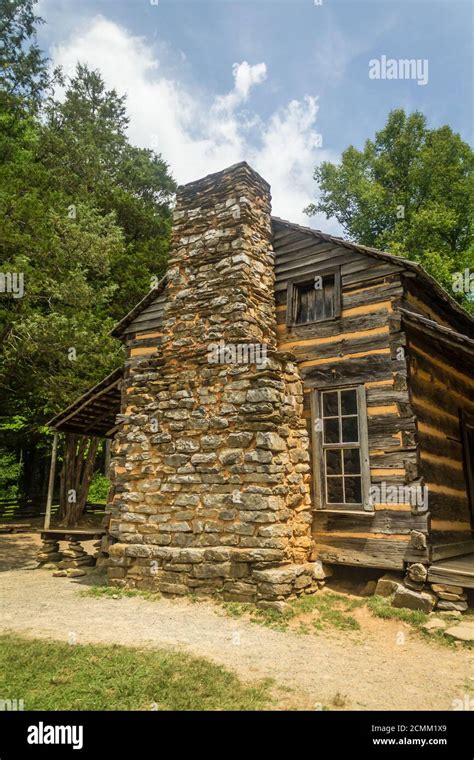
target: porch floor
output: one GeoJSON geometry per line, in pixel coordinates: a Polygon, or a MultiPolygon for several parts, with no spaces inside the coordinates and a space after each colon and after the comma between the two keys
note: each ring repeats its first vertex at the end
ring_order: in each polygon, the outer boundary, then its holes
{"type": "Polygon", "coordinates": [[[437,583],[457,585],[467,588],[474,588],[474,552],[466,555],[438,560],[431,564],[428,570],[428,581],[432,583],[437,583]]]}

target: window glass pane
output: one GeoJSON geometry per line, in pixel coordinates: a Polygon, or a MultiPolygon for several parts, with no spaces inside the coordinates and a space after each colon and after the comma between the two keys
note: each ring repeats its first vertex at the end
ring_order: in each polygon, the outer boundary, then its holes
{"type": "Polygon", "coordinates": [[[352,415],[357,414],[357,391],[353,389],[341,391],[341,415],[352,415]]]}
{"type": "Polygon", "coordinates": [[[355,415],[354,417],[348,417],[342,418],[342,438],[343,442],[358,442],[358,419],[355,415]]]}
{"type": "Polygon", "coordinates": [[[339,412],[338,409],[338,392],[325,392],[322,394],[323,398],[323,417],[337,416],[339,412]]]}
{"type": "Polygon", "coordinates": [[[327,499],[328,503],[343,503],[343,477],[328,477],[326,483],[327,481],[327,499]]]}
{"type": "Polygon", "coordinates": [[[327,390],[320,393],[320,407],[323,425],[322,443],[324,460],[324,474],[325,478],[324,487],[326,498],[325,502],[327,506],[334,505],[351,505],[357,508],[362,504],[362,459],[360,443],[358,389],[354,388],[327,390]]]}
{"type": "Polygon", "coordinates": [[[361,471],[360,466],[360,451],[357,447],[356,449],[344,449],[344,472],[346,475],[355,474],[360,474],[361,471]]]}
{"type": "Polygon", "coordinates": [[[331,419],[323,419],[324,444],[333,443],[340,443],[339,418],[333,418],[331,419]]]}
{"type": "Polygon", "coordinates": [[[336,449],[334,450],[326,450],[326,471],[328,475],[335,475],[342,474],[342,449],[336,449]]]}
{"type": "Polygon", "coordinates": [[[359,504],[362,502],[361,481],[361,477],[344,477],[345,495],[345,503],[355,503],[359,504]]]}

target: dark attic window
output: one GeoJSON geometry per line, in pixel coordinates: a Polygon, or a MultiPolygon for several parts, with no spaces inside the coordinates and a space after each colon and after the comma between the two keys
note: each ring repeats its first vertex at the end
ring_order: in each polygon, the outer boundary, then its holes
{"type": "Polygon", "coordinates": [[[291,279],[288,283],[287,304],[287,325],[301,325],[334,319],[340,316],[341,311],[340,284],[340,269],[337,267],[317,272],[301,277],[291,279]]]}

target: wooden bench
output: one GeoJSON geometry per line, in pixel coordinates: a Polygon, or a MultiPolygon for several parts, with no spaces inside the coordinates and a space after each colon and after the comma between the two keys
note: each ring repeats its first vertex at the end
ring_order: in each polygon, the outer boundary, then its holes
{"type": "Polygon", "coordinates": [[[76,541],[99,540],[107,531],[103,528],[81,529],[75,529],[61,528],[59,529],[46,529],[48,530],[39,529],[42,540],[54,539],[58,541],[76,541]]]}

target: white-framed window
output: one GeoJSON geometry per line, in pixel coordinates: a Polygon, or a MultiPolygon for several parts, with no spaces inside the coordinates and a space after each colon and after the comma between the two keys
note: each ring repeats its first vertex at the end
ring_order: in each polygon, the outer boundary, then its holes
{"type": "Polygon", "coordinates": [[[320,389],[314,391],[312,399],[313,434],[313,469],[315,484],[316,507],[321,508],[347,510],[373,510],[369,500],[370,480],[367,429],[367,415],[364,385],[320,389]]]}

